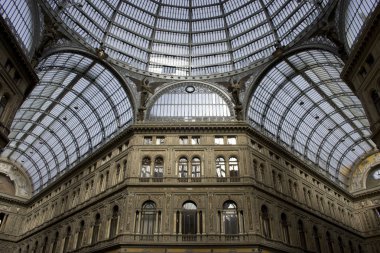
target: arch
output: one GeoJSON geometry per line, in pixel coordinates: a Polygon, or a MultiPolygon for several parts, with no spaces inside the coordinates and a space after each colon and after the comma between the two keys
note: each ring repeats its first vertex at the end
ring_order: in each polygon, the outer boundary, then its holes
{"type": "Polygon", "coordinates": [[[236,156],[233,156],[229,157],[228,163],[229,169],[229,176],[232,177],[239,177],[239,167],[238,158],[236,156]]]}
{"type": "Polygon", "coordinates": [[[92,237],[91,244],[94,244],[98,242],[99,237],[100,225],[101,221],[101,217],[99,213],[98,212],[95,216],[95,221],[93,226],[92,237]]]}
{"type": "Polygon", "coordinates": [[[198,226],[198,221],[200,218],[198,214],[197,205],[192,201],[187,201],[183,203],[182,208],[181,217],[182,215],[181,224],[181,231],[183,240],[188,241],[192,241],[196,240],[196,234],[201,231],[199,231],[202,225],[200,220],[199,222],[200,226],[198,226]]]}
{"type": "Polygon", "coordinates": [[[184,178],[188,177],[188,159],[185,157],[183,156],[179,158],[178,163],[178,175],[180,178],[184,178]]]}
{"type": "MultiPolygon", "coordinates": [[[[380,116],[380,96],[378,91],[374,89],[371,92],[371,98],[376,110],[378,116],[379,114],[380,116]]],[[[1,116],[1,112],[0,114],[1,116]]]]}
{"type": "Polygon", "coordinates": [[[300,154],[306,159],[318,166],[321,171],[326,171],[333,181],[341,180],[341,184],[348,184],[345,169],[352,166],[358,158],[375,147],[370,138],[370,132],[369,123],[359,100],[341,79],[340,75],[344,62],[331,52],[319,49],[307,49],[309,50],[298,51],[288,54],[282,59],[269,66],[258,79],[258,84],[249,97],[246,112],[246,117],[251,126],[262,131],[276,141],[287,146],[294,152],[300,154]],[[339,143],[339,149],[344,157],[339,161],[331,159],[331,155],[339,143]],[[357,148],[354,154],[350,153],[353,145],[357,148]],[[347,143],[341,143],[340,137],[347,139],[347,143]],[[341,167],[340,161],[345,162],[341,167]]]}
{"type": "Polygon", "coordinates": [[[329,231],[327,231],[326,234],[326,238],[328,247],[329,253],[334,253],[334,251],[332,239],[329,231]]]}
{"type": "Polygon", "coordinates": [[[156,178],[162,178],[164,174],[164,160],[162,156],[157,156],[154,161],[154,167],[153,176],[156,178]]]}
{"type": "Polygon", "coordinates": [[[313,231],[312,235],[314,240],[315,248],[317,253],[321,253],[321,248],[318,229],[316,226],[313,226],[313,231]]]}
{"type": "Polygon", "coordinates": [[[4,112],[6,107],[8,103],[8,101],[9,99],[7,94],[4,94],[0,99],[0,119],[2,116],[3,112],[4,112]]]}
{"type": "Polygon", "coordinates": [[[76,249],[78,249],[82,247],[83,240],[85,229],[85,221],[83,220],[81,220],[79,225],[79,229],[77,239],[76,249]]]}
{"type": "Polygon", "coordinates": [[[344,246],[342,238],[339,236],[338,237],[338,242],[340,253],[344,253],[344,246]]]}
{"type": "Polygon", "coordinates": [[[266,205],[262,205],[261,208],[261,214],[260,216],[261,220],[262,230],[264,237],[269,238],[271,238],[271,228],[270,224],[269,211],[266,205]]]}
{"type": "Polygon", "coordinates": [[[300,243],[302,249],[307,250],[307,246],[305,233],[304,226],[302,220],[298,220],[298,228],[300,243]]]}
{"type": "Polygon", "coordinates": [[[168,85],[160,90],[152,97],[147,105],[147,120],[158,121],[174,121],[220,121],[233,120],[235,116],[233,103],[227,93],[213,85],[208,83],[194,82],[181,82],[168,85]],[[187,88],[192,87],[193,91],[189,92],[187,88]]]}
{"type": "Polygon", "coordinates": [[[49,240],[47,235],[44,240],[44,242],[42,248],[41,253],[46,253],[47,251],[48,246],[48,242],[49,240]]]}
{"type": "Polygon", "coordinates": [[[146,157],[143,157],[141,164],[141,172],[140,177],[151,177],[151,158],[148,156],[144,156],[146,157]]]}
{"type": "Polygon", "coordinates": [[[216,159],[215,164],[216,162],[216,171],[217,177],[221,177],[222,178],[226,177],[226,162],[223,156],[218,156],[216,159]]]}
{"type": "Polygon", "coordinates": [[[66,253],[69,249],[70,240],[71,234],[71,228],[72,227],[68,226],[66,231],[66,235],[64,239],[63,252],[64,253],[66,253]]]}
{"type": "Polygon", "coordinates": [[[112,213],[110,225],[109,238],[114,238],[118,233],[117,234],[118,229],[119,213],[119,209],[118,205],[115,205],[112,209],[112,213]]]}
{"type": "Polygon", "coordinates": [[[222,215],[222,223],[224,227],[222,232],[226,235],[226,239],[229,240],[233,240],[239,233],[239,220],[237,208],[237,204],[233,201],[229,200],[225,202],[224,202],[223,206],[222,215]]]}
{"type": "Polygon", "coordinates": [[[22,159],[26,160],[24,166],[27,172],[32,176],[35,170],[42,174],[33,181],[35,192],[39,191],[49,182],[61,175],[63,171],[67,171],[75,165],[77,161],[87,156],[100,147],[111,137],[130,125],[134,121],[133,100],[129,88],[113,68],[90,55],[75,51],[62,50],[49,53],[39,64],[37,68],[40,81],[16,114],[10,137],[11,141],[1,155],[18,162],[22,159]],[[40,151],[42,157],[35,164],[27,157],[18,155],[16,150],[11,148],[23,142],[23,153],[27,153],[34,149],[40,151]],[[46,141],[41,143],[29,136],[39,136],[46,141]],[[54,160],[43,161],[46,157],[54,157],[54,160]],[[50,138],[52,134],[55,138],[50,138]]]}
{"type": "Polygon", "coordinates": [[[157,207],[155,202],[151,200],[147,200],[149,201],[144,202],[142,206],[141,213],[141,221],[140,230],[142,235],[144,235],[144,239],[149,239],[149,240],[153,239],[153,235],[155,234],[158,224],[157,223],[157,207]]]}
{"type": "Polygon", "coordinates": [[[280,216],[281,221],[281,225],[282,231],[283,241],[288,244],[290,244],[290,243],[289,226],[287,218],[287,215],[285,213],[281,213],[281,218],[280,216]]]}
{"type": "Polygon", "coordinates": [[[201,159],[197,156],[196,156],[192,158],[191,163],[191,177],[193,178],[197,178],[201,177],[201,159]]]}
{"type": "MultiPolygon", "coordinates": [[[[0,192],[3,193],[13,196],[15,196],[16,192],[15,184],[14,183],[10,178],[9,176],[0,172],[0,192]]],[[[0,227],[1,225],[1,216],[0,218],[0,227]]]]}

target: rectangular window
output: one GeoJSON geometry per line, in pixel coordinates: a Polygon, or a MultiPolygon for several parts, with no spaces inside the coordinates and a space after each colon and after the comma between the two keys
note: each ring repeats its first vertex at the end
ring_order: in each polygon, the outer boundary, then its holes
{"type": "Polygon", "coordinates": [[[186,136],[180,136],[179,138],[179,142],[181,145],[185,145],[188,144],[188,137],[186,136]]]}
{"type": "Polygon", "coordinates": [[[235,136],[228,136],[227,139],[227,144],[232,145],[236,145],[237,143],[237,137],[235,136]]]}
{"type": "Polygon", "coordinates": [[[152,144],[152,137],[151,136],[147,136],[145,137],[144,138],[144,144],[147,145],[152,144]]]}
{"type": "Polygon", "coordinates": [[[199,145],[200,143],[200,137],[198,136],[192,136],[191,143],[193,145],[199,145]]]}
{"type": "Polygon", "coordinates": [[[161,145],[165,143],[165,137],[161,136],[157,136],[159,137],[156,137],[156,143],[157,145],[161,145]]]}
{"type": "Polygon", "coordinates": [[[223,136],[215,136],[215,144],[219,145],[223,145],[224,144],[224,140],[223,136]]]}

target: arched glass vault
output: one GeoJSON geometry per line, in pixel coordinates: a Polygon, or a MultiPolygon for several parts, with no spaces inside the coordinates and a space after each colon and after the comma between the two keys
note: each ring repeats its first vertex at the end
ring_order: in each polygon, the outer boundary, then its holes
{"type": "Polygon", "coordinates": [[[320,167],[331,179],[345,185],[350,174],[352,165],[358,158],[375,147],[370,138],[369,124],[359,100],[339,77],[343,64],[339,58],[330,52],[319,50],[309,50],[300,52],[286,57],[268,70],[261,80],[251,96],[247,110],[247,119],[251,125],[262,130],[281,143],[289,147],[297,153],[320,167]]]}
{"type": "Polygon", "coordinates": [[[79,160],[104,143],[111,136],[133,122],[133,112],[132,103],[120,78],[116,76],[105,66],[101,64],[95,59],[71,52],[60,52],[51,55],[42,60],[37,68],[40,81],[18,111],[11,127],[10,142],[3,152],[2,155],[23,165],[31,177],[35,192],[37,192],[60,174],[64,173],[79,160]]]}
{"type": "Polygon", "coordinates": [[[40,31],[39,13],[37,5],[34,1],[24,0],[0,0],[0,14],[7,24],[12,31],[15,37],[18,41],[20,46],[23,50],[28,58],[32,58],[34,48],[37,41],[34,40],[40,31]]]}
{"type": "Polygon", "coordinates": [[[94,0],[69,1],[53,0],[47,0],[47,6],[51,13],[58,19],[62,20],[68,30],[80,38],[82,42],[94,48],[103,47],[108,55],[114,60],[121,64],[141,70],[167,75],[188,76],[196,76],[223,73],[241,69],[263,60],[271,56],[278,46],[286,46],[298,39],[303,31],[307,30],[313,22],[320,18],[326,11],[332,1],[327,0],[313,1],[278,0],[179,0],[118,0],[114,1],[94,0]]]}
{"type": "Polygon", "coordinates": [[[376,7],[380,2],[380,0],[349,0],[345,1],[344,26],[344,33],[346,38],[346,44],[349,50],[351,49],[359,36],[369,17],[376,7]]]}
{"type": "Polygon", "coordinates": [[[147,115],[147,120],[158,121],[219,121],[234,120],[234,115],[233,104],[226,93],[210,84],[195,82],[184,82],[167,86],[156,94],[151,100],[148,106],[147,115]]]}

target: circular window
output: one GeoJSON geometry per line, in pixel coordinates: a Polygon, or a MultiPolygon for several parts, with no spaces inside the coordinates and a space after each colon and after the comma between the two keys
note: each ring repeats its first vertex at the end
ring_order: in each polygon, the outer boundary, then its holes
{"type": "Polygon", "coordinates": [[[195,87],[193,86],[187,86],[185,89],[187,93],[193,93],[195,91],[195,87]]]}

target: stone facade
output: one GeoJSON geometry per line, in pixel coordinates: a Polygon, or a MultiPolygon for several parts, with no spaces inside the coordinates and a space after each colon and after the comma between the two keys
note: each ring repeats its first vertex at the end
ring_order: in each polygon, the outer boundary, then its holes
{"type": "Polygon", "coordinates": [[[7,219],[1,225],[2,251],[13,252],[212,252],[318,252],[317,240],[321,251],[326,253],[331,246],[335,252],[376,252],[379,245],[378,234],[380,224],[375,212],[380,200],[377,194],[353,196],[338,188],[322,175],[314,173],[311,167],[262,136],[257,135],[246,123],[222,124],[165,125],[136,125],[121,137],[81,163],[60,179],[27,203],[22,203],[17,209],[15,201],[9,200],[8,208],[1,209],[7,219]],[[227,202],[236,204],[236,221],[238,229],[232,234],[224,233],[229,230],[223,205],[227,202]],[[186,232],[184,218],[188,214],[183,206],[185,202],[195,204],[196,230],[192,233],[186,232]],[[146,218],[143,206],[147,202],[156,204],[152,214],[152,230],[146,229],[146,218]],[[188,158],[188,176],[180,176],[180,158],[188,158]],[[219,176],[217,160],[220,156],[225,159],[225,177],[219,176]],[[163,161],[163,174],[154,174],[156,157],[161,157],[163,161]],[[191,163],[194,157],[200,158],[200,174],[196,175],[191,172],[196,166],[191,163]],[[151,158],[150,174],[142,173],[145,158],[151,158]],[[228,163],[230,157],[237,157],[237,172],[231,173],[232,165],[228,163]],[[194,136],[199,141],[183,143],[184,136],[191,140],[194,136]],[[215,144],[215,139],[223,137],[223,144],[215,144]]]}

